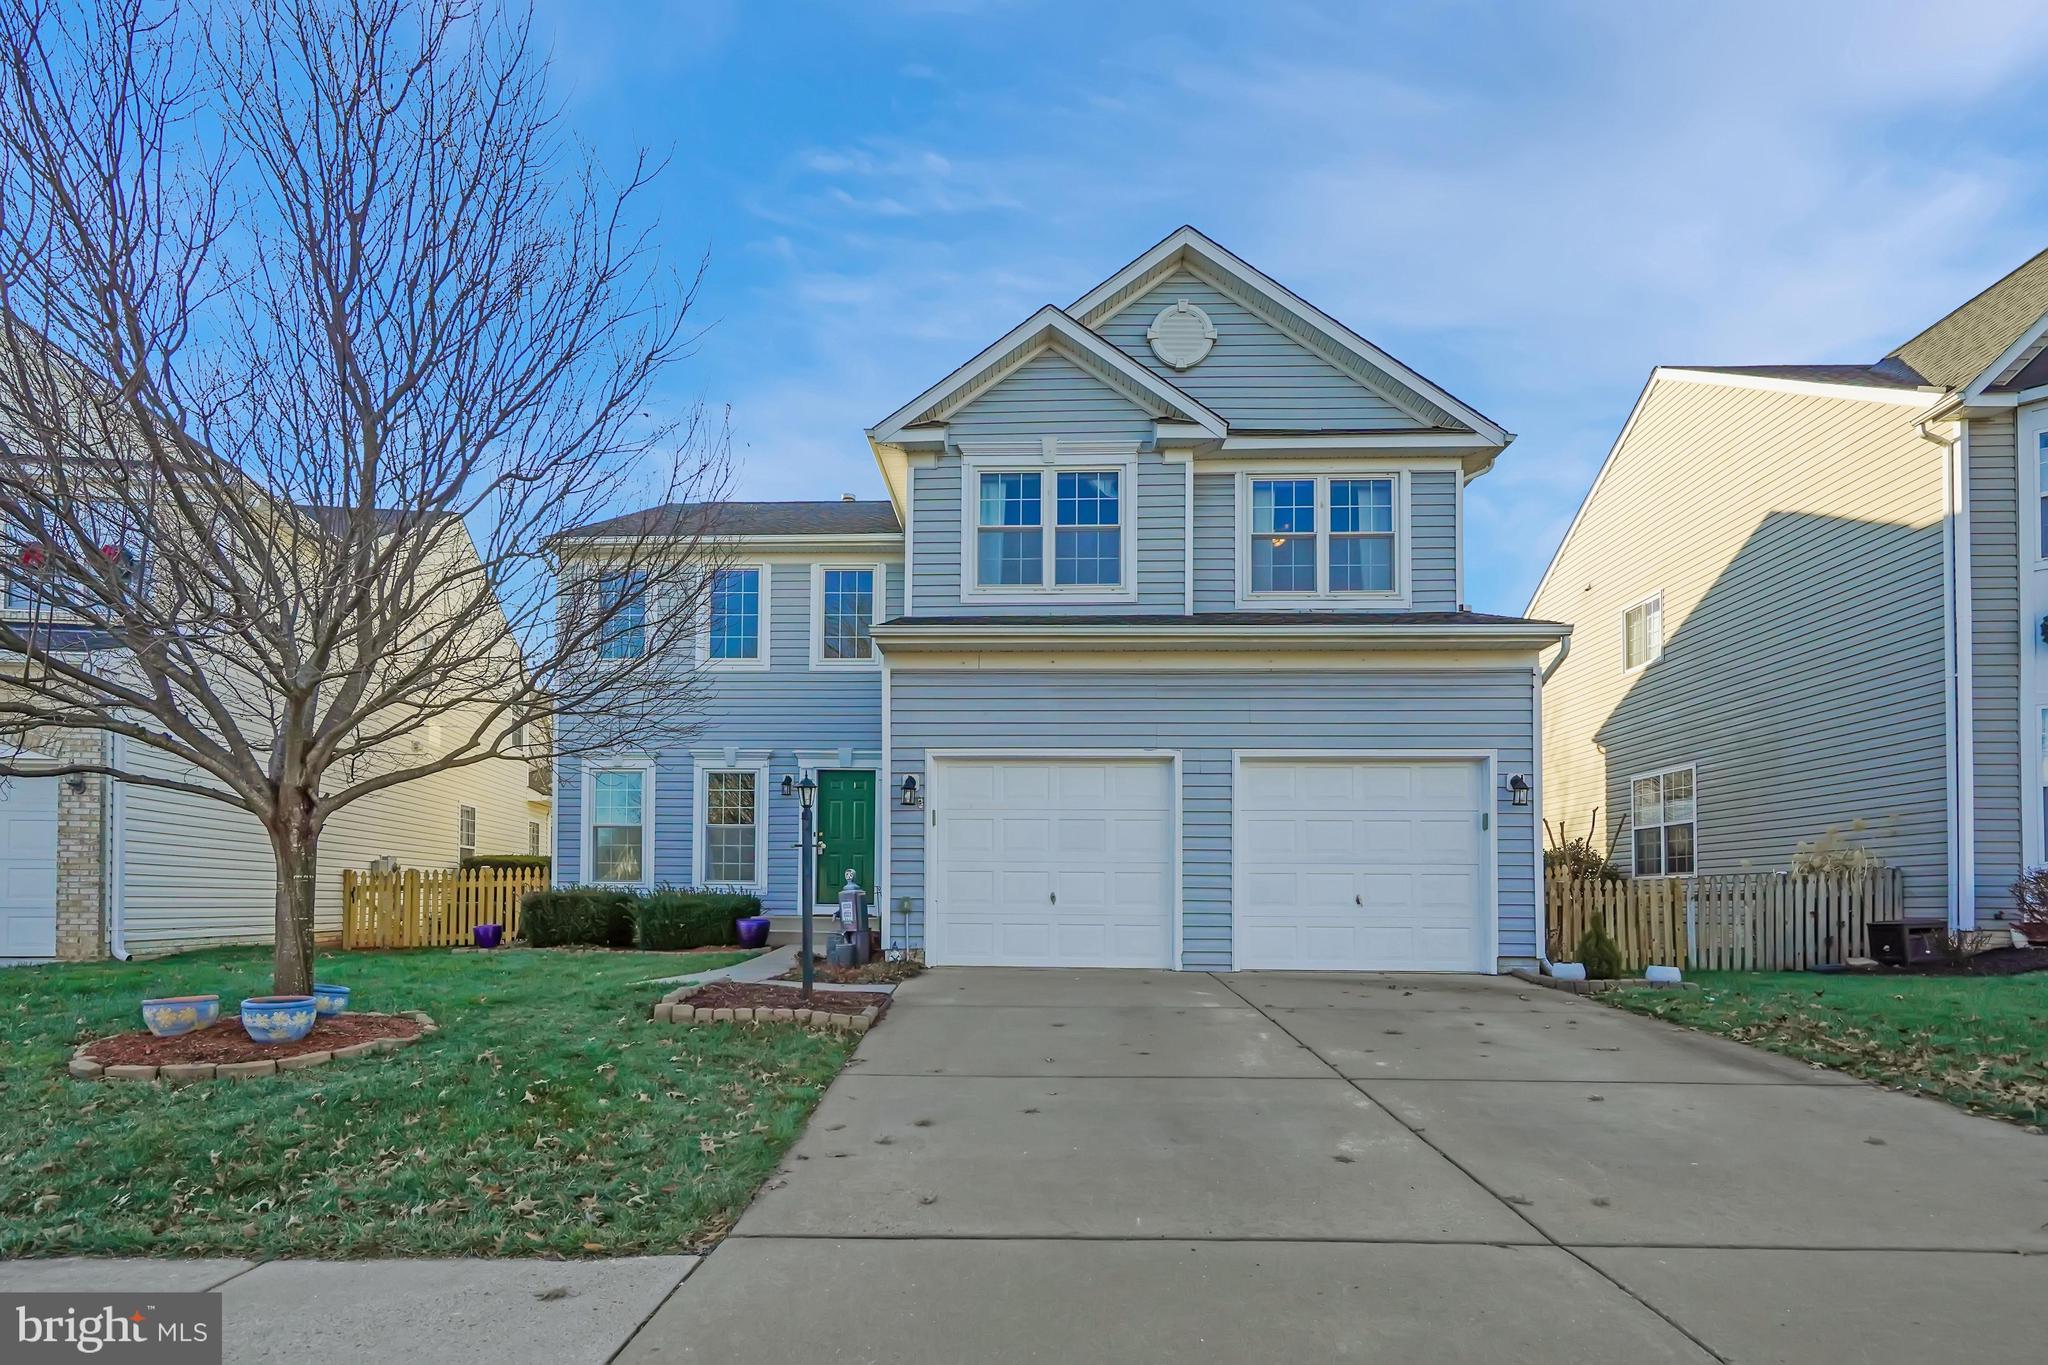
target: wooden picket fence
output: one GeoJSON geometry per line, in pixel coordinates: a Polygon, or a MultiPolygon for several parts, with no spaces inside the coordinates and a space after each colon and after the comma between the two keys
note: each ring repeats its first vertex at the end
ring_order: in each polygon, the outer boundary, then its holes
{"type": "Polygon", "coordinates": [[[1601,882],[1550,876],[1546,881],[1550,957],[1568,961],[1581,935],[1595,916],[1604,916],[1630,973],[1649,965],[1677,965],[1693,970],[1799,970],[1869,954],[1868,924],[1905,917],[1901,871],[1884,869],[1865,877],[1840,879],[1767,873],[1601,882]]]}
{"type": "Polygon", "coordinates": [[[549,874],[544,868],[478,868],[433,870],[407,869],[382,872],[342,871],[342,946],[346,949],[365,949],[458,946],[472,943],[475,926],[488,923],[503,924],[506,941],[518,936],[521,898],[528,892],[546,888],[549,874]]]}

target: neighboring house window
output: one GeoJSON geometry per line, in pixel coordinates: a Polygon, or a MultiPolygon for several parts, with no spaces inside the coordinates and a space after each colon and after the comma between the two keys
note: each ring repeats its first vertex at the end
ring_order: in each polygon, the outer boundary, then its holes
{"type": "Polygon", "coordinates": [[[1392,476],[1364,478],[1303,476],[1295,477],[1248,477],[1244,488],[1247,508],[1243,561],[1248,597],[1318,597],[1391,596],[1399,591],[1399,551],[1397,525],[1398,481],[1392,476]]]}
{"type": "Polygon", "coordinates": [[[604,633],[598,656],[603,659],[628,659],[641,657],[646,651],[645,624],[646,576],[640,572],[602,574],[596,580],[599,608],[605,619],[604,633]]]}
{"type": "Polygon", "coordinates": [[[2039,492],[2039,530],[2038,557],[2048,560],[2048,430],[2038,436],[2037,459],[2037,488],[2039,492]]]}
{"type": "Polygon", "coordinates": [[[589,777],[589,880],[600,883],[643,883],[646,879],[646,797],[651,778],[650,768],[593,769],[589,777]]]}
{"type": "Polygon", "coordinates": [[[753,770],[715,770],[704,773],[703,881],[716,885],[754,885],[759,879],[759,774],[753,770]]]}
{"type": "Polygon", "coordinates": [[[472,858],[477,853],[477,808],[469,805],[459,805],[458,810],[458,858],[472,858]]]}
{"type": "Polygon", "coordinates": [[[877,659],[871,631],[878,614],[882,576],[877,566],[839,567],[820,565],[813,569],[813,594],[812,665],[832,667],[872,667],[877,659]]]}
{"type": "Polygon", "coordinates": [[[974,512],[970,594],[1026,593],[1123,594],[1128,588],[1126,501],[1131,466],[1018,470],[969,467],[974,512]]]}
{"type": "Polygon", "coordinates": [[[542,850],[542,827],[540,822],[534,821],[528,821],[528,856],[538,856],[542,850]]]}
{"type": "Polygon", "coordinates": [[[1686,767],[1634,778],[1631,784],[1633,869],[1636,876],[1691,876],[1695,869],[1696,808],[1695,769],[1686,767]]]}
{"type": "Polygon", "coordinates": [[[759,567],[721,569],[713,577],[709,595],[708,657],[716,663],[758,663],[764,660],[762,591],[764,570],[759,567]]]}
{"type": "Polygon", "coordinates": [[[1623,615],[1624,671],[1631,672],[1645,667],[1661,658],[1663,643],[1661,593],[1627,608],[1623,615]]]}

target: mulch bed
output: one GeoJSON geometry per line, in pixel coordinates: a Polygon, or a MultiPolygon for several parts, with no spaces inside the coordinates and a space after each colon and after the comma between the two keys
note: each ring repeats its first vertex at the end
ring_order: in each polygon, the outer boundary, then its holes
{"type": "MultiPolygon", "coordinates": [[[[873,961],[862,966],[842,967],[819,963],[814,966],[814,980],[836,984],[897,984],[923,973],[923,964],[913,961],[873,961]]],[[[801,981],[801,964],[788,969],[777,980],[801,981]]]]}
{"type": "Polygon", "coordinates": [[[1867,975],[1953,976],[1994,977],[2017,975],[2048,970],[2048,947],[2012,948],[2008,947],[1977,954],[1960,961],[1939,961],[1917,962],[1898,967],[1880,967],[1875,972],[1865,971],[1867,975]]]}
{"type": "Polygon", "coordinates": [[[870,1007],[884,1009],[890,1002],[889,994],[872,992],[815,992],[809,1001],[804,1000],[799,990],[763,983],[717,981],[706,985],[684,997],[683,1003],[699,1009],[807,1008],[816,1013],[857,1014],[870,1007]]]}
{"type": "Polygon", "coordinates": [[[175,1037],[159,1038],[145,1030],[94,1040],[82,1050],[100,1065],[169,1065],[195,1063],[230,1063],[271,1060],[336,1049],[387,1038],[417,1038],[424,1026],[411,1016],[364,1013],[348,1013],[320,1020],[306,1038],[294,1043],[256,1043],[247,1036],[237,1019],[226,1015],[211,1027],[175,1037]]]}

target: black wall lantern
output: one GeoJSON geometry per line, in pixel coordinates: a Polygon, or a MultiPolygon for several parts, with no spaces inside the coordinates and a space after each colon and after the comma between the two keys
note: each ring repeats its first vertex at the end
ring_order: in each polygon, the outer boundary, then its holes
{"type": "Polygon", "coordinates": [[[917,778],[913,775],[906,775],[903,781],[901,789],[901,805],[907,808],[915,808],[923,803],[917,778]]]}
{"type": "Polygon", "coordinates": [[[1523,774],[1518,773],[1510,776],[1508,783],[1513,806],[1524,807],[1530,805],[1532,788],[1529,778],[1523,774]]]}

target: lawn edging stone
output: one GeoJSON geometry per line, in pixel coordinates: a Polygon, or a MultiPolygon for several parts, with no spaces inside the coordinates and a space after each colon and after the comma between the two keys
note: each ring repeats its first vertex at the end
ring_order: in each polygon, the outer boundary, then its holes
{"type": "Polygon", "coordinates": [[[1601,979],[1567,980],[1520,968],[1509,972],[1514,978],[1532,984],[1577,995],[1590,996],[1628,988],[1638,988],[1667,991],[1697,991],[1700,984],[1692,981],[1662,982],[1633,977],[1601,979]]]}
{"type": "Polygon", "coordinates": [[[350,1060],[394,1053],[440,1031],[438,1025],[424,1011],[401,1011],[387,1017],[410,1020],[420,1026],[417,1033],[368,1039],[336,1047],[243,1061],[208,1061],[145,1063],[103,1063],[92,1052],[110,1041],[107,1037],[78,1044],[67,1062],[67,1075],[78,1080],[160,1081],[178,1084],[217,1079],[248,1079],[316,1068],[337,1060],[350,1060]]]}

